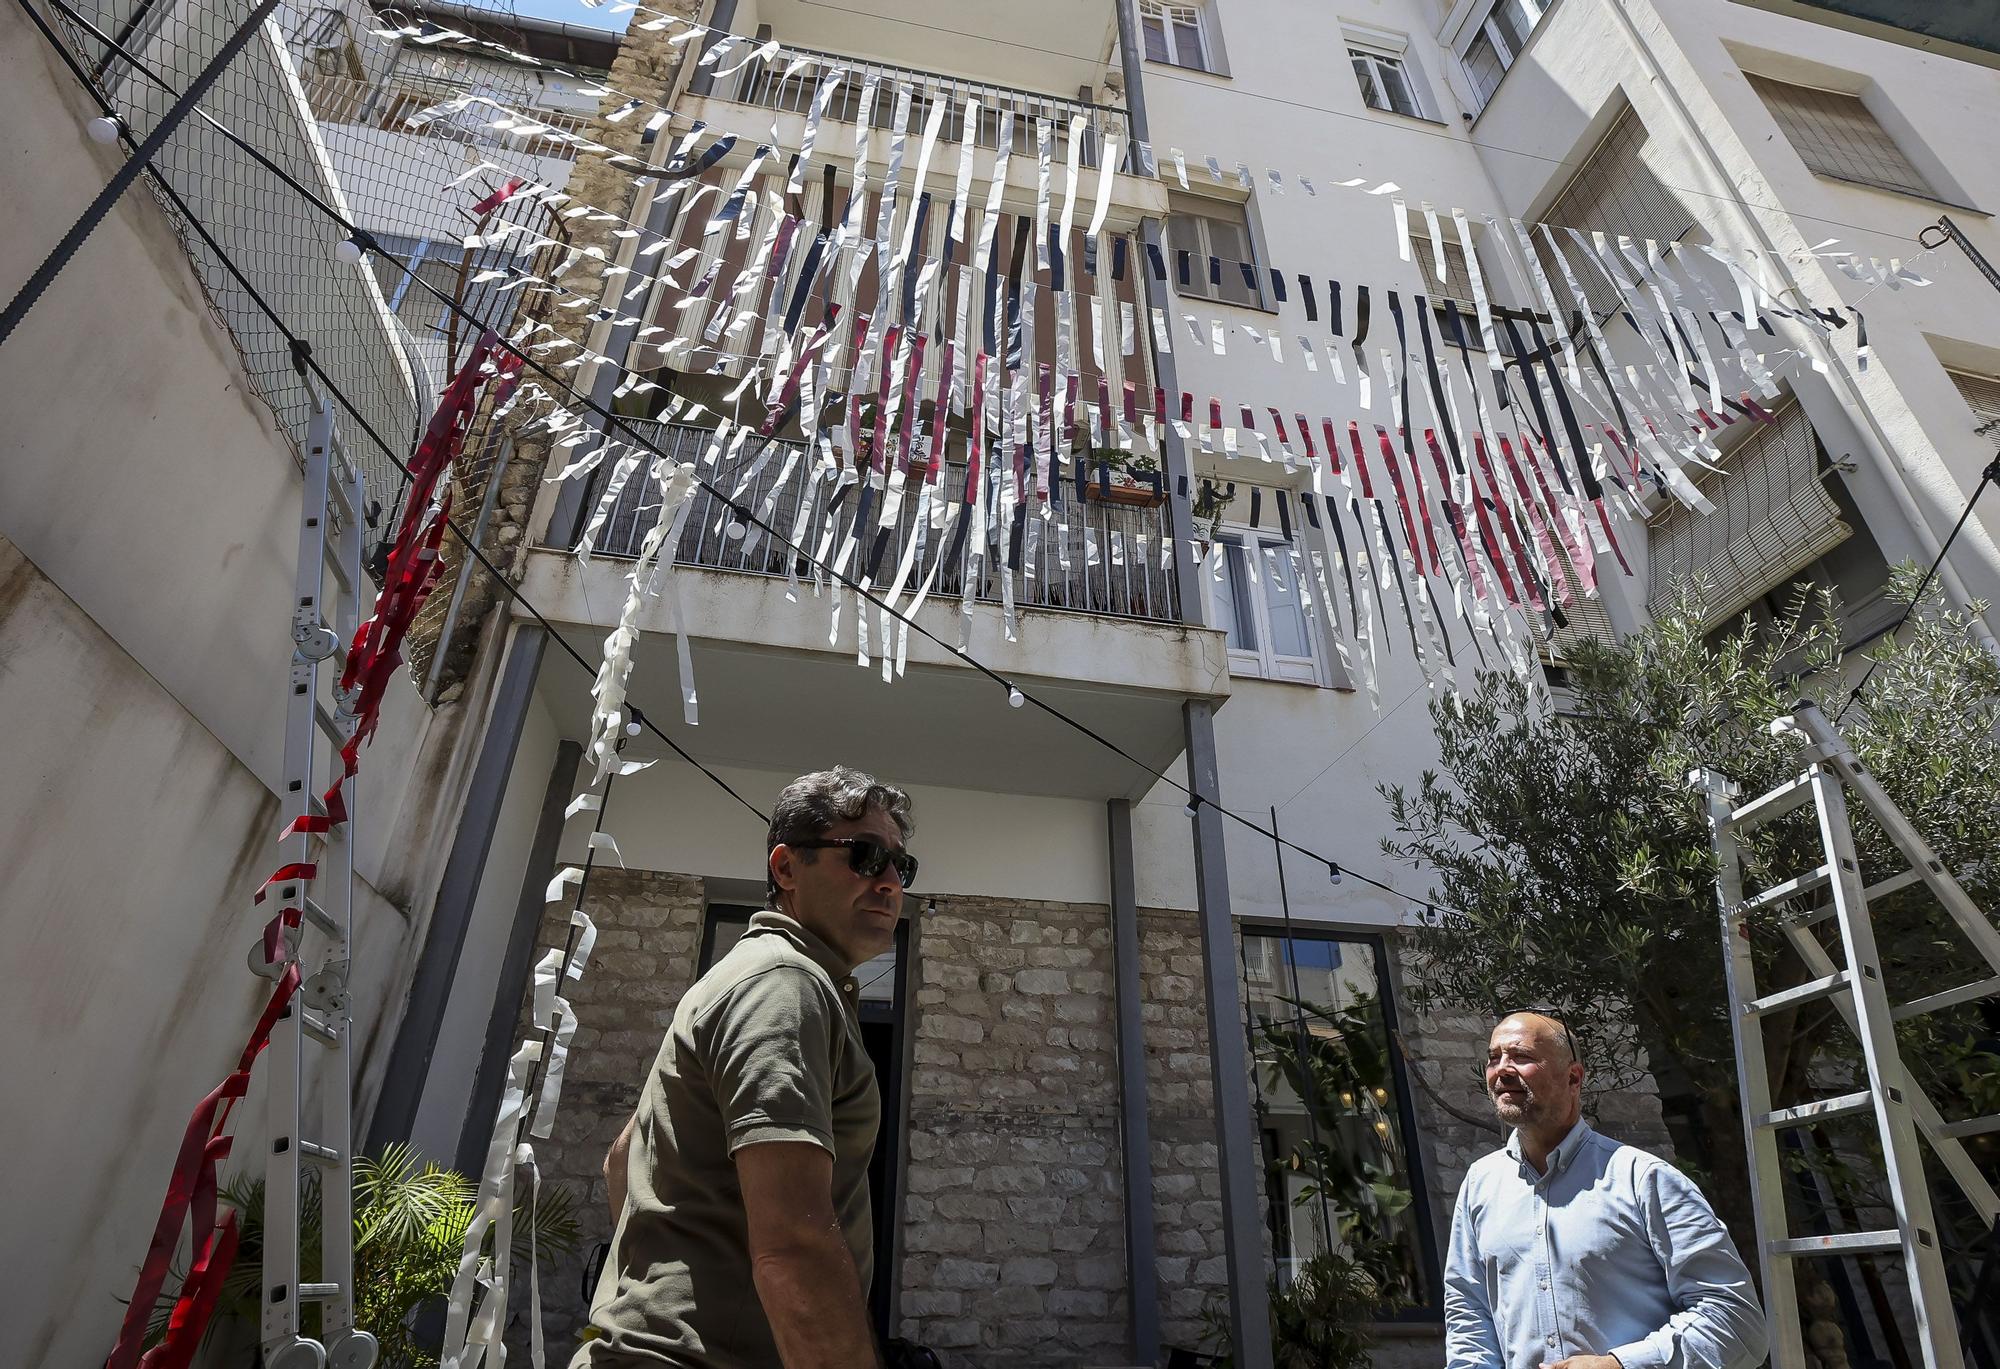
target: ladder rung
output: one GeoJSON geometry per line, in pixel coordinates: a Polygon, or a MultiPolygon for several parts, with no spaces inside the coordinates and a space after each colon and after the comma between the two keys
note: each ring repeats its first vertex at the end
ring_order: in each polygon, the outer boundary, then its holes
{"type": "Polygon", "coordinates": [[[1759,1127],[1776,1128],[1806,1125],[1870,1110],[1873,1104],[1873,1094],[1865,1091],[1813,1101],[1763,1114],[1754,1119],[1759,1127]]]}
{"type": "Polygon", "coordinates": [[[317,699],[314,703],[314,719],[322,731],[337,746],[344,743],[346,739],[336,715],[317,699]]]}
{"type": "Polygon", "coordinates": [[[1900,1005],[1892,1009],[1892,1017],[1897,1021],[2000,994],[2000,975],[1996,975],[1900,1005]]]}
{"type": "Polygon", "coordinates": [[[1751,1001],[1745,1011],[1751,1015],[1761,1015],[1827,997],[1848,987],[1851,975],[1845,970],[1837,970],[1832,974],[1797,985],[1751,1001]]]}
{"type": "Polygon", "coordinates": [[[315,1014],[301,1009],[301,1023],[304,1033],[330,1048],[338,1046],[340,1038],[338,1032],[315,1014]]]}
{"type": "Polygon", "coordinates": [[[1982,1117],[1974,1118],[1949,1124],[1940,1129],[1938,1134],[1941,1139],[1961,1139],[1965,1137],[1985,1134],[2000,1130],[2000,1114],[1989,1114],[1982,1117]]]}
{"type": "Polygon", "coordinates": [[[351,591],[355,588],[342,559],[340,548],[330,540],[325,549],[325,561],[329,570],[341,586],[351,591]]]}
{"type": "Polygon", "coordinates": [[[1895,1230],[1832,1233],[1831,1235],[1771,1241],[1766,1248],[1774,1256],[1808,1256],[1832,1254],[1848,1254],[1901,1250],[1901,1235],[1895,1230]]]}
{"type": "Polygon", "coordinates": [[[339,1283],[302,1283],[297,1286],[299,1301],[325,1301],[339,1297],[342,1291],[339,1283]]]}
{"type": "Polygon", "coordinates": [[[337,939],[343,935],[343,930],[331,915],[321,908],[312,898],[308,897],[303,900],[304,914],[326,936],[337,939]]]}
{"type": "Polygon", "coordinates": [[[1922,880],[1923,876],[1922,871],[1912,868],[1868,886],[1864,890],[1865,899],[1872,900],[1898,891],[1922,880]]]}
{"type": "MultiPolygon", "coordinates": [[[[1866,887],[1863,892],[1865,899],[1872,901],[1905,888],[1921,880],[1922,875],[1914,869],[1907,870],[1866,887]]],[[[1836,910],[1834,905],[1829,903],[1815,908],[1806,913],[1788,921],[1788,925],[1801,927],[1816,925],[1834,916],[1836,910]]]]}
{"type": "Polygon", "coordinates": [[[1791,811],[1811,801],[1811,774],[1808,772],[1774,788],[1732,812],[1728,821],[1732,826],[1750,828],[1791,811]]]}
{"type": "Polygon", "coordinates": [[[300,1139],[297,1143],[300,1153],[307,1158],[330,1165],[338,1165],[341,1161],[341,1152],[335,1148],[300,1139]]]}
{"type": "Polygon", "coordinates": [[[1828,885],[1831,881],[1831,867],[1823,865],[1747,899],[1741,905],[1744,911],[1754,911],[1801,896],[1828,885]]]}

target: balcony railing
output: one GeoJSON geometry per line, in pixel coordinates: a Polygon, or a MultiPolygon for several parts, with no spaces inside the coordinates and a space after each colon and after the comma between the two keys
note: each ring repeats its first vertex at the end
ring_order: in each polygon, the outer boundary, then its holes
{"type": "Polygon", "coordinates": [[[563,134],[587,136],[591,121],[587,114],[525,105],[518,94],[400,69],[378,84],[307,70],[301,78],[312,112],[320,123],[366,127],[399,134],[443,139],[472,146],[496,147],[528,155],[574,159],[576,146],[563,134]],[[427,118],[419,117],[442,104],[447,110],[427,118]],[[448,108],[460,100],[468,101],[462,108],[448,108]]]}
{"type": "MultiPolygon", "coordinates": [[[[1072,490],[1043,523],[1032,577],[1019,568],[1013,572],[1016,605],[1166,622],[1179,621],[1172,565],[1163,562],[1162,548],[1170,545],[1167,508],[1077,501],[1072,490]]],[[[677,564],[769,576],[786,576],[791,550],[755,533],[732,536],[734,520],[724,499],[701,489],[696,495],[676,551],[677,564]]],[[[646,463],[632,473],[596,542],[594,554],[632,557],[659,516],[659,494],[646,463]]],[[[795,467],[765,522],[787,534],[796,522],[801,496],[808,490],[817,504],[806,525],[818,538],[830,482],[803,480],[795,467]]],[[[674,460],[698,461],[712,436],[710,430],[678,424],[629,423],[674,460]]],[[[918,499],[907,497],[880,561],[876,585],[890,580],[916,528],[918,499]]],[[[735,498],[739,505],[760,513],[792,451],[804,455],[798,444],[784,444],[788,451],[773,453],[752,484],[735,498]]],[[[974,537],[970,534],[954,563],[939,567],[931,594],[948,600],[960,597],[974,537]]],[[[920,581],[939,557],[952,551],[955,501],[950,518],[930,533],[912,581],[920,581]]],[[[982,566],[974,597],[985,602],[1001,601],[1004,571],[990,553],[982,566]]],[[[939,489],[963,491],[965,465],[948,462],[939,489]]],[[[710,482],[734,494],[736,476],[707,476],[710,482]]],[[[838,516],[852,519],[855,501],[850,494],[838,516]]],[[[801,560],[794,568],[803,579],[811,572],[801,560]]]]}
{"type": "Polygon", "coordinates": [[[1053,128],[1056,163],[1066,161],[1070,126],[1078,115],[1085,119],[1081,163],[1094,168],[1106,133],[1119,136],[1119,171],[1132,170],[1126,115],[1122,108],[1038,93],[915,68],[898,66],[800,47],[785,46],[768,59],[753,61],[727,79],[716,95],[735,102],[783,112],[803,114],[809,112],[823,72],[833,66],[843,67],[848,72],[825,117],[848,125],[859,122],[863,86],[871,75],[880,81],[869,123],[886,131],[894,118],[896,85],[909,85],[913,93],[909,128],[921,132],[937,99],[949,101],[939,136],[944,142],[965,142],[967,107],[974,98],[980,107],[972,141],[980,148],[998,149],[1001,110],[1013,111],[1012,154],[1033,156],[1036,148],[1035,120],[1046,120],[1053,128]],[[788,78],[783,73],[800,58],[815,64],[788,78]]]}

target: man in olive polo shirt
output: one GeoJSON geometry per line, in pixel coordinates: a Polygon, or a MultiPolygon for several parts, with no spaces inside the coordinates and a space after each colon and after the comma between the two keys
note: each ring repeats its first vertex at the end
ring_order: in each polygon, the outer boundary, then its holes
{"type": "Polygon", "coordinates": [[[773,807],[768,837],[767,910],[755,914],[738,944],[696,983],[679,1005],[633,1116],[612,1148],[605,1169],[616,1228],[593,1303],[591,1331],[570,1369],[872,1369],[880,1363],[866,1300],[873,1260],[868,1170],[880,1119],[879,1089],[860,1034],[855,967],[890,948],[915,862],[903,848],[912,829],[908,795],[855,770],[840,767],[799,777],[773,807]]]}

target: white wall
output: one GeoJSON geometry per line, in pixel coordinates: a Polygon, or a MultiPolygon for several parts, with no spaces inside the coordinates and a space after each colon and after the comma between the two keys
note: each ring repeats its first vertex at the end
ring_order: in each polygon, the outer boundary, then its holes
{"type": "MultiPolygon", "coordinates": [[[[1188,155],[1191,192],[1236,199],[1235,163],[1248,162],[1257,188],[1251,196],[1264,262],[1286,271],[1289,300],[1273,313],[1175,296],[1174,311],[1231,324],[1227,356],[1215,357],[1176,321],[1173,346],[1180,388],[1194,393],[1200,420],[1210,396],[1220,397],[1232,425],[1240,402],[1255,406],[1260,428],[1269,431],[1268,406],[1314,420],[1313,446],[1322,447],[1319,417],[1359,421],[1374,460],[1373,423],[1395,426],[1378,353],[1396,341],[1384,287],[1410,294],[1429,288],[1417,264],[1400,261],[1388,198],[1329,187],[1342,179],[1395,180],[1412,207],[1427,199],[1478,214],[1501,206],[1467,138],[1425,7],[1385,0],[1334,11],[1300,0],[1213,0],[1231,70],[1226,78],[1149,62],[1143,76],[1153,144],[1170,191],[1180,193],[1169,150],[1188,155]],[[1400,34],[1437,119],[1417,120],[1367,109],[1349,70],[1346,39],[1400,34]],[[1359,408],[1348,348],[1349,386],[1335,386],[1325,366],[1327,278],[1341,280],[1348,339],[1354,335],[1355,285],[1371,286],[1372,320],[1367,347],[1375,382],[1372,409],[1359,408]],[[1321,318],[1309,323],[1295,281],[1300,270],[1313,274],[1321,318]],[[1286,361],[1280,366],[1241,329],[1282,333],[1286,361]],[[1320,371],[1304,370],[1297,339],[1304,334],[1321,352],[1320,371]],[[1229,185],[1217,188],[1202,162],[1209,154],[1221,161],[1229,185]],[[1272,192],[1265,168],[1284,174],[1286,193],[1272,192]],[[1316,197],[1296,184],[1301,173],[1315,181],[1316,197]]],[[[1236,678],[1232,697],[1215,715],[1223,804],[1267,826],[1274,805],[1283,835],[1350,868],[1421,894],[1421,878],[1389,867],[1376,847],[1387,818],[1376,782],[1410,782],[1435,756],[1423,684],[1392,592],[1387,622],[1378,618],[1380,709],[1362,691],[1236,678]]],[[[1286,858],[1284,900],[1271,840],[1225,820],[1231,902],[1238,916],[1279,916],[1287,898],[1293,916],[1375,925],[1396,920],[1406,906],[1350,878],[1331,886],[1326,868],[1294,853],[1286,858]]],[[[1161,789],[1138,808],[1135,824],[1141,903],[1193,906],[1192,865],[1183,795],[1161,789]]],[[[1248,484],[1304,489],[1305,481],[1247,455],[1232,461],[1196,454],[1196,472],[1240,483],[1230,521],[1247,519],[1248,484]]],[[[1453,617],[1448,628],[1463,663],[1473,657],[1462,625],[1453,617]]],[[[1482,263],[1495,274],[1505,259],[1482,244],[1482,263]]],[[[1408,309],[1411,350],[1420,353],[1414,313],[1408,309]]],[[[1276,512],[1265,499],[1265,526],[1276,526],[1276,512]]]]}
{"type": "MultiPolygon", "coordinates": [[[[1867,291],[1805,250],[1831,236],[1862,255],[1915,257],[1914,236],[1942,207],[1809,174],[1740,74],[1727,42],[1771,56],[1770,74],[1806,80],[1816,63],[1864,74],[1978,209],[2000,203],[1995,167],[1979,143],[1995,102],[1991,71],[1716,0],[1561,0],[1476,124],[1464,120],[1457,58],[1434,37],[1449,5],[1379,0],[1334,12],[1294,0],[1212,0],[1231,63],[1228,78],[1148,63],[1144,88],[1163,179],[1175,188],[1170,149],[1189,155],[1192,190],[1235,199],[1241,191],[1215,187],[1200,158],[1248,162],[1256,182],[1251,211],[1267,261],[1286,270],[1293,300],[1274,314],[1191,299],[1180,311],[1233,324],[1227,357],[1214,357],[1177,326],[1173,342],[1181,389],[1223,398],[1230,423],[1238,400],[1264,408],[1361,422],[1394,425],[1378,381],[1373,412],[1360,411],[1353,393],[1298,365],[1296,335],[1324,343],[1327,325],[1306,323],[1293,276],[1302,270],[1343,281],[1350,337],[1355,283],[1374,287],[1370,356],[1394,336],[1382,289],[1423,289],[1413,267],[1399,260],[1387,199],[1323,188],[1341,177],[1396,181],[1408,203],[1534,218],[1565,184],[1606,124],[1620,88],[1653,130],[1649,161],[1664,181],[1681,187],[1711,240],[1732,251],[1766,250],[1730,198],[1782,205],[1816,219],[1760,215],[1811,300],[1823,306],[1860,300],[1867,291]],[[1441,122],[1427,123],[1367,109],[1348,71],[1344,39],[1365,27],[1407,36],[1406,60],[1418,70],[1441,122]],[[1675,109],[1617,15],[1629,11],[1693,115],[1675,109]],[[1239,327],[1281,330],[1288,362],[1279,367],[1239,327]],[[1286,194],[1272,192],[1264,168],[1285,173],[1286,194]],[[1300,193],[1301,171],[1323,187],[1317,199],[1300,193]],[[1716,144],[1722,170],[1707,161],[1699,140],[1716,144]]],[[[1795,366],[1801,398],[1831,452],[1859,462],[1852,484],[1883,550],[1892,557],[1930,553],[1895,491],[1904,486],[1934,530],[1947,529],[1992,451],[1936,360],[1939,349],[1974,367],[2000,357],[1993,293],[1953,248],[1921,266],[1939,285],[1866,297],[1875,364],[1852,383],[1795,366]]],[[[1362,693],[1241,679],[1216,719],[1223,802],[1263,823],[1275,803],[1285,836],[1422,898],[1423,873],[1389,866],[1376,847],[1389,819],[1378,784],[1413,784],[1437,754],[1424,690],[1392,595],[1379,709],[1362,693]]],[[[1139,810],[1140,875],[1142,901],[1191,904],[1186,834],[1181,795],[1157,791],[1139,810]]],[[[1323,867],[1295,855],[1285,865],[1293,914],[1366,922],[1406,915],[1412,906],[1348,882],[1333,888],[1323,867]]],[[[1276,915],[1281,903],[1270,840],[1228,823],[1231,899],[1239,915],[1276,915]]],[[[1619,527],[1635,578],[1608,564],[1614,622],[1644,600],[1648,571],[1640,529],[1619,527]]],[[[2000,564],[1983,535],[1952,552],[1974,595],[2000,590],[2000,564]]],[[[1479,254],[1495,299],[1518,303],[1535,297],[1504,253],[1482,239],[1479,254]]],[[[1257,460],[1195,457],[1196,469],[1239,482],[1298,485],[1257,460]]],[[[1979,243],[2000,255],[2000,239],[1982,213],[1952,212],[1979,243]]],[[[1462,625],[1448,620],[1462,667],[1470,656],[1462,625]]],[[[1851,359],[1852,330],[1836,344],[1851,359]]]]}
{"type": "MultiPolygon", "coordinates": [[[[928,786],[909,786],[917,825],[911,848],[922,863],[915,895],[939,897],[941,908],[953,894],[1058,901],[1107,903],[1109,896],[1106,809],[1095,802],[928,786]]],[[[765,824],[690,766],[669,754],[649,769],[616,782],[605,823],[629,866],[763,885],[765,824]]],[[[764,811],[796,775],[721,765],[711,767],[746,799],[764,811]]],[[[578,815],[565,834],[561,859],[580,863],[589,831],[588,815],[578,815]]],[[[892,760],[852,755],[845,762],[868,769],[886,782],[899,783],[892,760]]],[[[831,757],[801,757],[800,769],[837,762],[831,757]]],[[[563,674],[553,682],[562,689],[587,687],[563,674]]],[[[651,755],[635,745],[632,756],[651,755]]]]}
{"type": "MultiPolygon", "coordinates": [[[[68,1367],[102,1363],[147,1242],[189,1110],[228,1071],[269,988],[245,969],[245,957],[266,916],[248,898],[273,865],[300,478],[295,456],[259,400],[148,191],[135,186],[94,233],[0,353],[0,698],[8,754],[0,776],[0,962],[10,969],[0,1028],[9,1045],[9,1109],[0,1124],[0,1152],[10,1157],[0,1275],[9,1291],[0,1325],[0,1363],[68,1367]]],[[[469,706],[433,716],[399,680],[357,780],[356,1130],[361,1130],[455,813],[469,706]]],[[[119,162],[81,134],[92,110],[16,10],[0,18],[10,77],[0,84],[0,179],[18,191],[0,200],[0,282],[22,282],[119,162]]],[[[238,1165],[260,1154],[262,1074],[239,1113],[238,1165]]]]}

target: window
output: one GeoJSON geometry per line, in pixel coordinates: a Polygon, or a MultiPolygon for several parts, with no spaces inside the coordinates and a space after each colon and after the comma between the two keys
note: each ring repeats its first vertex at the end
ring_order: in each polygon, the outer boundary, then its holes
{"type": "Polygon", "coordinates": [[[1461,60],[1472,88],[1476,106],[1483,108],[1520,54],[1534,31],[1555,0],[1492,0],[1483,17],[1465,28],[1466,39],[1460,50],[1461,60]]]}
{"type": "Polygon", "coordinates": [[[1708,596],[1708,623],[1720,626],[1766,599],[1782,606],[1797,578],[1811,579],[1834,589],[1844,618],[1879,601],[1887,580],[1887,567],[1799,405],[1792,403],[1779,411],[1777,425],[1761,427],[1726,454],[1723,473],[1699,483],[1716,510],[1705,516],[1675,504],[1648,529],[1654,573],[1646,607],[1655,615],[1667,607],[1681,581],[1699,574],[1708,596]]]}
{"type": "Polygon", "coordinates": [[[1428,118],[1418,99],[1401,57],[1362,47],[1349,47],[1349,56],[1365,103],[1372,108],[1416,118],[1428,118]]]}
{"type": "Polygon", "coordinates": [[[1985,437],[2000,434],[2000,379],[1947,369],[1947,374],[1975,415],[1976,431],[1985,437]]]}
{"type": "Polygon", "coordinates": [[[1388,1302],[1404,1309],[1435,1308],[1435,1256],[1404,1073],[1392,1043],[1394,1011],[1384,991],[1386,959],[1377,941],[1318,934],[1288,935],[1246,928],[1243,934],[1244,977],[1254,1066],[1253,1086],[1262,1146],[1269,1228],[1276,1277],[1289,1284],[1302,1262],[1318,1253],[1364,1245],[1390,1252],[1388,1302]]]}
{"type": "Polygon", "coordinates": [[[1178,252],[1189,253],[1187,280],[1183,286],[1175,274],[1177,290],[1186,295],[1262,309],[1266,308],[1263,279],[1244,206],[1211,200],[1189,201],[1174,197],[1167,221],[1167,244],[1173,260],[1169,270],[1178,273],[1178,252]],[[1246,281],[1243,266],[1249,263],[1251,279],[1246,281]],[[1211,277],[1211,258],[1216,272],[1211,277]]]}
{"type": "MultiPolygon", "coordinates": [[[[1458,302],[1463,312],[1473,309],[1473,293],[1470,275],[1462,246],[1448,238],[1436,243],[1427,235],[1413,232],[1411,238],[1412,253],[1426,287],[1425,293],[1434,305],[1441,307],[1446,299],[1458,302]],[[1442,246],[1445,269],[1441,279],[1437,272],[1437,246],[1442,246]]],[[[1449,226],[1441,225],[1448,232],[1449,226]]]]}
{"type": "Polygon", "coordinates": [[[1758,75],[1748,75],[1749,84],[1760,96],[1799,156],[1814,173],[1896,192],[1936,199],[1936,194],[1859,96],[1784,83],[1758,75]]]}
{"type": "Polygon", "coordinates": [[[1311,614],[1301,589],[1298,567],[1293,560],[1293,545],[1277,533],[1241,528],[1222,531],[1217,539],[1222,551],[1220,574],[1212,584],[1213,625],[1226,631],[1232,673],[1316,684],[1321,682],[1311,614]]]}
{"type": "Polygon", "coordinates": [[[1214,55],[1214,46],[1207,31],[1209,20],[1203,4],[1189,5],[1167,3],[1163,0],[1143,0],[1139,8],[1146,60],[1208,72],[1220,72],[1221,68],[1214,55]]]}
{"type": "MultiPolygon", "coordinates": [[[[1695,226],[1694,216],[1645,164],[1647,133],[1637,114],[1628,108],[1620,115],[1578,172],[1541,217],[1554,226],[1567,254],[1574,250],[1559,229],[1565,227],[1667,243],[1675,242],[1695,226]]],[[[1592,307],[1602,315],[1620,306],[1619,296],[1598,268],[1571,255],[1572,270],[1592,307]]],[[[1556,289],[1567,290],[1539,231],[1533,240],[1556,289]]]]}

